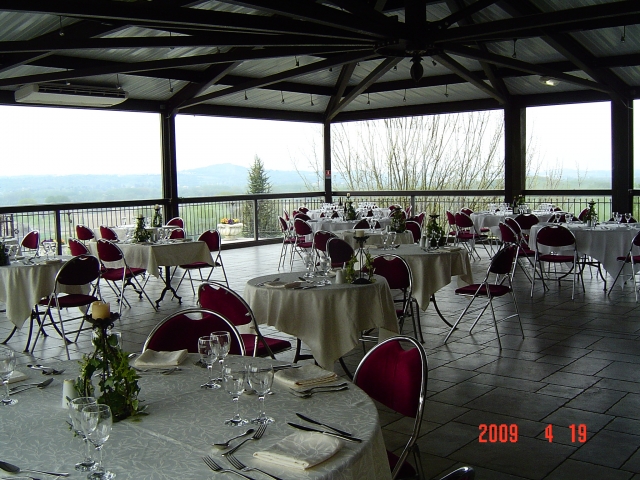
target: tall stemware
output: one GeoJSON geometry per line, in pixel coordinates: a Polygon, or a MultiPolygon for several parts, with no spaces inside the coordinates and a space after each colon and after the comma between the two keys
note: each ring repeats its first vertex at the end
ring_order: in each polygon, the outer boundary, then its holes
{"type": "Polygon", "coordinates": [[[99,453],[100,458],[94,471],[86,477],[90,480],[109,480],[115,477],[116,474],[105,469],[103,463],[103,446],[109,438],[112,427],[112,413],[109,405],[99,404],[85,406],[82,411],[82,427],[85,435],[94,446],[99,453]]]}
{"type": "Polygon", "coordinates": [[[5,388],[5,395],[2,400],[2,406],[8,406],[18,404],[18,400],[11,398],[8,383],[16,365],[16,361],[15,352],[11,349],[5,346],[0,345],[0,378],[5,388]]]}
{"type": "Polygon", "coordinates": [[[248,370],[248,382],[250,386],[257,394],[260,406],[260,412],[258,417],[251,420],[251,423],[260,424],[268,424],[276,421],[272,418],[266,416],[264,405],[265,395],[270,391],[273,381],[274,372],[272,366],[249,365],[248,370]]]}
{"type": "Polygon", "coordinates": [[[213,365],[218,358],[214,348],[214,344],[211,335],[207,336],[203,336],[198,339],[198,352],[199,352],[201,361],[206,364],[208,372],[208,382],[200,386],[203,388],[215,389],[220,387],[213,375],[213,365]]]}
{"type": "Polygon", "coordinates": [[[229,352],[230,348],[230,336],[229,332],[223,331],[217,331],[211,333],[211,340],[214,352],[218,360],[220,367],[221,375],[224,364],[225,359],[229,352]]]}
{"type": "Polygon", "coordinates": [[[625,213],[625,219],[627,224],[629,224],[632,217],[631,213],[625,213]]]}
{"type": "Polygon", "coordinates": [[[235,413],[233,417],[225,421],[225,425],[234,426],[241,426],[249,422],[247,420],[242,418],[239,413],[239,407],[238,403],[239,397],[244,391],[247,378],[246,375],[247,373],[245,365],[232,364],[224,365],[222,370],[223,382],[225,390],[230,394],[235,405],[235,413]]]}
{"type": "Polygon", "coordinates": [[[91,455],[91,449],[89,441],[83,431],[82,422],[82,410],[89,405],[97,405],[97,400],[93,397],[79,397],[69,401],[69,416],[71,420],[73,429],[77,436],[82,439],[85,449],[85,457],[83,461],[75,464],[75,468],[77,471],[86,472],[91,471],[95,468],[96,464],[91,455]]]}

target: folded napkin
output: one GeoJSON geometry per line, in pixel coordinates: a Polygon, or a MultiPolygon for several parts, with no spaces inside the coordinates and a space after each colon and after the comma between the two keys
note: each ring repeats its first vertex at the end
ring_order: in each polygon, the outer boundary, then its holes
{"type": "Polygon", "coordinates": [[[14,370],[10,378],[8,383],[13,383],[25,380],[25,379],[29,378],[27,375],[19,371],[15,370],[14,370]]]}
{"type": "Polygon", "coordinates": [[[147,349],[134,362],[136,367],[171,367],[179,365],[187,358],[188,354],[187,349],[175,351],[155,351],[151,349],[147,349]]]}
{"type": "Polygon", "coordinates": [[[267,282],[262,285],[266,287],[277,288],[281,288],[285,287],[286,283],[287,282],[279,281],[270,281],[272,282],[267,282]]]}
{"type": "Polygon", "coordinates": [[[315,365],[310,364],[294,369],[282,370],[274,374],[274,379],[281,384],[290,388],[299,388],[312,386],[332,382],[337,379],[337,375],[333,372],[325,370],[315,365]]]}
{"type": "Polygon", "coordinates": [[[266,450],[254,452],[253,456],[262,460],[279,465],[297,469],[303,470],[318,464],[328,459],[337,453],[343,443],[338,438],[327,436],[319,433],[307,432],[296,432],[286,437],[266,450]]]}

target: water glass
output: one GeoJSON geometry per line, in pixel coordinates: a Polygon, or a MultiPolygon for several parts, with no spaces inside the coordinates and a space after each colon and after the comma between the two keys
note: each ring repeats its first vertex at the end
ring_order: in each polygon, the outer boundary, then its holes
{"type": "Polygon", "coordinates": [[[393,247],[395,244],[397,234],[395,231],[391,231],[389,234],[390,238],[390,247],[393,247]]]}
{"type": "Polygon", "coordinates": [[[81,438],[85,447],[85,457],[83,461],[75,464],[75,470],[83,472],[88,472],[93,470],[96,468],[96,464],[91,455],[91,450],[88,438],[84,435],[82,425],[82,412],[84,408],[89,405],[97,405],[97,400],[93,397],[79,397],[69,401],[69,414],[74,432],[79,438],[81,438]]]}
{"type": "Polygon", "coordinates": [[[91,480],[109,480],[115,477],[116,474],[105,469],[103,465],[103,446],[109,438],[112,427],[112,414],[109,406],[102,404],[94,404],[85,406],[82,411],[82,417],[81,421],[83,432],[99,453],[100,458],[93,471],[86,477],[91,480]]]}
{"type": "Polygon", "coordinates": [[[235,405],[235,414],[232,418],[225,421],[225,425],[234,426],[241,426],[249,422],[247,420],[242,418],[239,413],[239,408],[238,401],[240,396],[244,391],[247,378],[247,373],[245,365],[233,364],[224,365],[222,371],[223,385],[228,394],[230,394],[235,405]]]}
{"type": "Polygon", "coordinates": [[[265,395],[270,391],[273,381],[274,372],[272,366],[249,365],[248,370],[248,382],[250,386],[257,394],[260,406],[260,412],[259,416],[251,421],[251,423],[260,424],[268,424],[276,421],[272,418],[266,416],[264,405],[265,395]]]}
{"type": "Polygon", "coordinates": [[[309,253],[310,254],[305,254],[303,258],[304,264],[307,270],[307,271],[304,275],[305,278],[311,278],[315,275],[313,273],[313,269],[315,266],[315,258],[313,254],[309,253]]]}
{"type": "Polygon", "coordinates": [[[2,400],[2,406],[8,406],[17,404],[18,400],[10,398],[9,384],[9,380],[16,366],[16,361],[15,352],[7,346],[0,345],[0,379],[5,387],[5,395],[2,400]]]}
{"type": "Polygon", "coordinates": [[[211,340],[213,351],[219,363],[221,371],[221,373],[223,368],[225,359],[229,352],[230,348],[230,336],[229,332],[223,331],[217,331],[211,333],[211,340]]]}
{"type": "Polygon", "coordinates": [[[208,374],[208,382],[202,385],[201,388],[215,389],[220,388],[220,386],[213,377],[213,365],[218,359],[215,351],[213,347],[213,343],[211,335],[203,336],[198,339],[198,353],[199,353],[201,362],[207,366],[208,374]]]}
{"type": "Polygon", "coordinates": [[[629,224],[632,217],[631,213],[625,213],[624,218],[625,216],[626,223],[629,224]]]}
{"type": "Polygon", "coordinates": [[[329,256],[325,255],[320,257],[320,268],[321,268],[324,279],[323,283],[330,286],[331,282],[328,278],[329,271],[331,270],[331,259],[329,256]]]}

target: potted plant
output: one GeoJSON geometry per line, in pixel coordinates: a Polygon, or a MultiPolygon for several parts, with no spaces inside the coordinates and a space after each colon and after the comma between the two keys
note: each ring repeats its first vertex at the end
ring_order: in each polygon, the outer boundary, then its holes
{"type": "Polygon", "coordinates": [[[238,238],[242,233],[243,223],[239,219],[235,218],[225,218],[227,217],[221,219],[219,224],[217,226],[218,231],[219,231],[223,239],[232,240],[238,238]]]}
{"type": "Polygon", "coordinates": [[[430,244],[430,248],[435,248],[439,246],[445,246],[447,239],[444,229],[438,224],[437,220],[439,216],[438,214],[429,214],[429,220],[426,226],[426,235],[430,244]]]}
{"type": "Polygon", "coordinates": [[[406,218],[404,213],[400,207],[396,206],[393,210],[390,216],[391,218],[390,230],[399,233],[403,233],[406,229],[406,218]]]}

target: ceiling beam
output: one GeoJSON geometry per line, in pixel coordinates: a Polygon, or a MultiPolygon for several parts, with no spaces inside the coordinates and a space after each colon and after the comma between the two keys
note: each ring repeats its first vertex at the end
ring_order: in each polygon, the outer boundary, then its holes
{"type": "Polygon", "coordinates": [[[344,54],[340,56],[320,61],[265,77],[261,78],[252,79],[245,83],[208,94],[197,97],[184,103],[180,109],[205,102],[212,99],[224,97],[244,90],[245,91],[266,86],[284,80],[295,78],[303,75],[307,75],[318,71],[343,65],[343,64],[361,60],[366,60],[377,56],[371,50],[367,53],[360,52],[344,54]]]}
{"type": "Polygon", "coordinates": [[[468,19],[475,13],[497,2],[499,0],[477,0],[477,1],[464,7],[459,8],[456,10],[452,10],[449,8],[452,13],[448,16],[436,22],[433,26],[437,29],[445,29],[456,23],[459,23],[461,20],[468,19]]]}
{"type": "Polygon", "coordinates": [[[376,2],[364,2],[360,0],[329,0],[331,4],[343,9],[347,10],[360,18],[364,21],[376,25],[380,25],[390,34],[399,35],[402,31],[402,24],[399,23],[396,18],[386,16],[382,12],[383,5],[381,6],[377,5],[376,2]]]}
{"type": "Polygon", "coordinates": [[[329,114],[334,111],[344,94],[357,63],[355,61],[342,66],[338,79],[336,83],[335,93],[332,94],[325,111],[325,122],[329,122],[329,114]]]}
{"type": "Polygon", "coordinates": [[[333,110],[328,112],[326,116],[326,121],[330,122],[338,114],[342,111],[364,91],[381,77],[394,66],[403,59],[399,57],[392,57],[384,60],[366,77],[343,98],[340,102],[333,110]]]}
{"type": "Polygon", "coordinates": [[[463,66],[448,55],[446,54],[442,54],[431,57],[473,85],[477,88],[496,100],[501,104],[506,103],[506,99],[499,92],[489,85],[487,84],[479,77],[474,73],[468,70],[463,66]]]}

